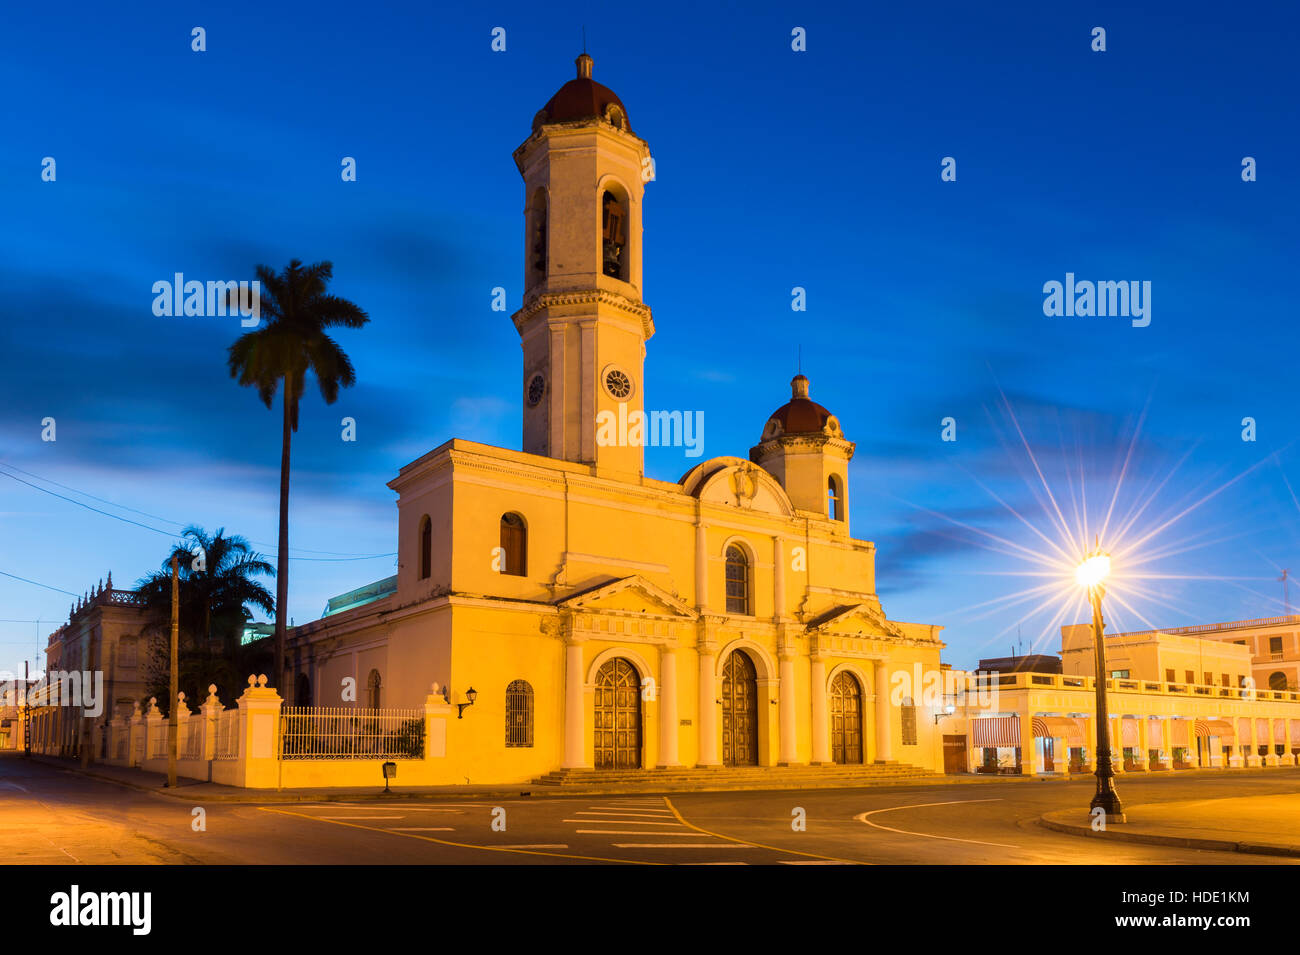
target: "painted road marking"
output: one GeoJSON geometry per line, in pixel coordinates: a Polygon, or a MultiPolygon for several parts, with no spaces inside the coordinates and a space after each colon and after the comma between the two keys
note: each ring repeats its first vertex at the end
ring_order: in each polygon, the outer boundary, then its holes
{"type": "MultiPolygon", "coordinates": [[[[510,847],[459,843],[430,836],[395,832],[386,828],[359,825],[353,822],[331,822],[330,824],[378,833],[383,833],[397,837],[414,839],[458,848],[475,849],[491,852],[513,852],[523,854],[548,856],[563,859],[645,865],[664,865],[668,863],[629,859],[615,859],[510,847]]],[[[261,806],[258,810],[296,817],[311,821],[324,821],[321,817],[303,813],[298,813],[279,808],[261,806]]]]}
{"type": "Polygon", "coordinates": [[[629,835],[654,836],[696,836],[697,832],[675,832],[653,831],[621,830],[584,830],[580,829],[575,831],[578,834],[606,834],[629,835]]]}
{"type": "Polygon", "coordinates": [[[790,865],[841,865],[842,863],[833,861],[811,860],[781,860],[779,864],[790,865]]]}
{"type": "Polygon", "coordinates": [[[419,832],[442,831],[454,831],[453,827],[393,827],[390,831],[403,832],[419,832]]]}
{"type": "Polygon", "coordinates": [[[748,847],[738,844],[728,844],[720,845],[716,843],[686,844],[657,844],[635,843],[613,843],[613,847],[622,848],[665,849],[665,848],[680,849],[740,849],[748,847]]]}
{"type": "Polygon", "coordinates": [[[575,815],[612,815],[632,817],[644,816],[652,818],[657,815],[667,815],[669,811],[656,809],[657,810],[623,810],[619,811],[605,810],[598,810],[576,811],[575,815]]]}
{"type": "Polygon", "coordinates": [[[318,818],[329,820],[380,820],[403,819],[405,815],[385,815],[381,816],[371,815],[360,815],[356,816],[322,816],[318,818]]]}
{"type": "Polygon", "coordinates": [[[563,819],[562,823],[593,824],[625,824],[669,826],[678,827],[682,824],[676,822],[662,821],[640,818],[628,818],[612,819],[598,818],[596,819],[563,819]]]}
{"type": "Polygon", "coordinates": [[[683,817],[667,796],[662,796],[663,801],[666,806],[681,823],[700,833],[746,846],[784,853],[848,864],[873,864],[871,863],[841,859],[834,857],[819,855],[798,850],[780,848],[741,839],[707,830],[688,821],[683,817]]]}
{"type": "Polygon", "coordinates": [[[531,845],[525,844],[523,845],[506,845],[496,846],[493,848],[504,849],[568,849],[568,844],[539,844],[531,845]]]}
{"type": "Polygon", "coordinates": [[[1001,801],[1000,797],[987,799],[961,800],[889,807],[861,813],[853,817],[858,821],[878,829],[906,835],[943,840],[977,844],[1003,848],[1020,848],[1019,846],[912,831],[902,830],[881,825],[871,821],[868,817],[876,814],[908,809],[994,801],[1001,801]]]}

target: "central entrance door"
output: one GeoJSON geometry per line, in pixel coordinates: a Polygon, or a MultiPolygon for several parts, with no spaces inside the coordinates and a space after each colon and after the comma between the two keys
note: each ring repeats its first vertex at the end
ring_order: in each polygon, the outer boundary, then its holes
{"type": "Polygon", "coordinates": [[[627,659],[615,658],[606,662],[599,670],[596,678],[594,706],[594,760],[596,769],[637,769],[641,767],[641,731],[640,688],[636,670],[627,659]]]}
{"type": "Polygon", "coordinates": [[[731,653],[724,666],[722,680],[723,764],[729,766],[758,765],[758,704],[756,670],[747,654],[738,650],[731,653]]]}
{"type": "Polygon", "coordinates": [[[857,677],[843,669],[833,678],[831,690],[831,717],[832,761],[839,764],[861,764],[863,760],[862,739],[862,693],[857,677]]]}

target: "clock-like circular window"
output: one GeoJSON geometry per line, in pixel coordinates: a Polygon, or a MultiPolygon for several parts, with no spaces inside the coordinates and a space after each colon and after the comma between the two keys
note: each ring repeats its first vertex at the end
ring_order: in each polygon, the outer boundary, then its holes
{"type": "Polygon", "coordinates": [[[530,407],[534,407],[538,405],[542,399],[545,391],[545,379],[543,375],[539,373],[532,376],[527,387],[527,402],[530,407]]]}
{"type": "Polygon", "coordinates": [[[629,397],[632,391],[632,383],[626,372],[617,367],[607,369],[603,379],[605,388],[610,395],[616,399],[623,400],[629,397]]]}

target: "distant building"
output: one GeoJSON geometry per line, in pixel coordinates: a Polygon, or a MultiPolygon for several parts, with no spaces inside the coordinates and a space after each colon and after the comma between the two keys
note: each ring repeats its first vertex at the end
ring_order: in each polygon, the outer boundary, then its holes
{"type": "Polygon", "coordinates": [[[1009,673],[1018,672],[1062,673],[1062,662],[1059,656],[1047,654],[1029,654],[1009,657],[981,659],[978,665],[978,671],[1009,673]]]}
{"type": "MultiPolygon", "coordinates": [[[[147,691],[147,638],[144,633],[147,621],[141,598],[134,591],[113,589],[111,571],[105,585],[102,581],[71,608],[68,622],[49,635],[46,650],[46,677],[57,671],[101,671],[103,675],[103,708],[95,723],[104,725],[115,716],[130,717],[136,701],[144,699],[147,691]]],[[[80,743],[80,711],[74,708],[62,706],[50,708],[41,718],[54,721],[62,755],[78,755],[80,743]]]]}
{"type": "MultiPolygon", "coordinates": [[[[1300,690],[1300,615],[1269,617],[1160,630],[1159,635],[1186,636],[1245,648],[1248,661],[1247,675],[1253,676],[1256,688],[1276,690],[1300,690]]],[[[1137,639],[1157,631],[1115,635],[1137,639]]]]}
{"type": "MultiPolygon", "coordinates": [[[[1111,746],[1116,772],[1224,767],[1294,766],[1300,753],[1300,692],[1259,683],[1260,672],[1284,665],[1295,653],[1293,632],[1300,619],[1292,617],[1107,635],[1105,640],[1111,746]]],[[[1062,626],[1062,657],[1034,656],[980,661],[981,670],[998,670],[998,677],[983,676],[981,685],[998,691],[992,707],[966,706],[944,721],[945,765],[948,772],[1081,773],[1096,770],[1095,659],[1091,624],[1062,626]]]]}

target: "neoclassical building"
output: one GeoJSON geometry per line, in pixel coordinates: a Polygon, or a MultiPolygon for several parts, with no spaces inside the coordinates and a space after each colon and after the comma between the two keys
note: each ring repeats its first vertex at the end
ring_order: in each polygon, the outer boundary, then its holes
{"type": "Polygon", "coordinates": [[[402,468],[388,486],[397,494],[399,570],[396,576],[334,599],[323,618],[291,630],[288,702],[337,707],[353,685],[358,703],[388,707],[418,706],[436,681],[462,709],[447,725],[448,778],[478,782],[526,780],[553,770],[897,762],[938,770],[944,761],[933,709],[916,697],[915,678],[940,670],[940,626],[889,620],[876,593],[874,544],[851,536],[848,470],[855,450],[838,417],[811,399],[807,377],[794,377],[789,399],[754,427],[758,440],[747,455],[702,460],[676,482],[647,478],[637,428],[602,429],[601,421],[635,422],[651,409],[642,374],[655,319],[642,294],[642,214],[650,152],[616,94],[592,79],[592,58],[579,56],[576,74],[538,111],[514,158],[524,184],[524,295],[513,321],[521,342],[522,451],[452,439],[402,468]]]}

